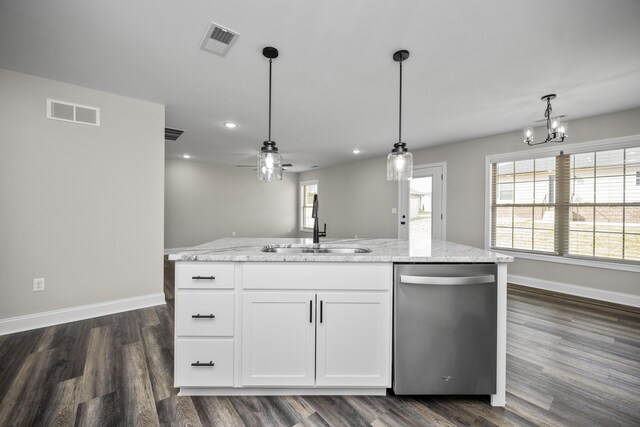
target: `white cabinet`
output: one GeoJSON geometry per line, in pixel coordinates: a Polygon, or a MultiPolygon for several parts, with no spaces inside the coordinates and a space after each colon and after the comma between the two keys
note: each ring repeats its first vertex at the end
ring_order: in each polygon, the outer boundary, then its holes
{"type": "Polygon", "coordinates": [[[311,292],[247,291],[243,296],[242,337],[242,386],[268,385],[275,386],[378,387],[390,387],[390,348],[391,342],[390,319],[390,295],[386,292],[311,292]]]}
{"type": "Polygon", "coordinates": [[[242,385],[301,386],[309,386],[314,384],[315,358],[315,316],[314,312],[315,294],[308,292],[243,292],[242,338],[242,385]]]}
{"type": "Polygon", "coordinates": [[[391,385],[391,296],[393,269],[391,263],[249,262],[189,262],[176,263],[175,347],[174,385],[181,388],[181,395],[298,394],[384,394],[391,385]]]}
{"type": "Polygon", "coordinates": [[[385,293],[374,293],[356,292],[350,293],[324,292],[317,295],[320,314],[318,318],[317,333],[316,369],[316,386],[378,386],[387,387],[390,383],[390,309],[389,295],[385,293]]]}

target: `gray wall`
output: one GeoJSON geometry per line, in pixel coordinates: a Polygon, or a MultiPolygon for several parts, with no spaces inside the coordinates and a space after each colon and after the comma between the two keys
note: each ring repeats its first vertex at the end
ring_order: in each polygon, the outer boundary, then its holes
{"type": "Polygon", "coordinates": [[[0,318],[5,318],[162,292],[163,280],[163,240],[164,106],[0,69],[0,268],[0,318]],[[46,98],[52,98],[101,108],[102,126],[96,127],[46,119],[46,98]],[[32,292],[32,279],[46,278],[46,291],[32,292]]]}
{"type": "MultiPolygon", "coordinates": [[[[397,183],[386,181],[386,158],[376,158],[328,168],[316,169],[300,174],[300,181],[319,180],[319,217],[320,229],[327,223],[327,237],[344,238],[352,238],[356,235],[360,238],[397,238],[397,215],[391,213],[391,209],[397,207],[398,203],[397,183]]],[[[299,232],[300,237],[310,237],[311,233],[299,232]]]]}
{"type": "MultiPolygon", "coordinates": [[[[397,206],[397,185],[383,182],[386,165],[383,158],[361,161],[300,174],[300,181],[318,178],[320,198],[331,202],[322,204],[321,215],[331,231],[334,220],[341,222],[333,228],[340,233],[335,237],[343,237],[357,234],[368,237],[397,237],[397,223],[394,215],[390,215],[390,207],[397,206]],[[366,206],[347,202],[364,196],[370,201],[366,206]],[[355,230],[376,231],[373,235],[355,230]]],[[[411,151],[414,155],[414,165],[447,162],[447,240],[484,248],[485,212],[485,159],[487,155],[527,150],[527,146],[521,142],[521,131],[411,151]]],[[[640,274],[636,273],[521,259],[517,259],[509,268],[509,273],[533,278],[632,294],[640,296],[640,274]]],[[[570,137],[567,142],[576,143],[630,135],[640,134],[640,108],[570,122],[570,137]]]]}
{"type": "Polygon", "coordinates": [[[298,178],[296,173],[284,173],[283,180],[279,182],[264,183],[256,180],[256,172],[249,168],[240,168],[208,164],[190,159],[167,159],[165,177],[165,247],[170,248],[197,245],[223,237],[231,237],[234,230],[237,237],[296,237],[297,188],[298,178]]]}

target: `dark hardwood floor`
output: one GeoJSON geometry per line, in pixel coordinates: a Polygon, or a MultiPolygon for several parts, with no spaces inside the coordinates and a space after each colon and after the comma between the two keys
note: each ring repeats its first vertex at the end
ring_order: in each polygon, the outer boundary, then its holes
{"type": "Polygon", "coordinates": [[[0,337],[0,426],[144,426],[167,425],[194,426],[391,426],[465,425],[640,426],[640,310],[552,294],[509,285],[508,297],[507,407],[491,408],[488,397],[417,397],[177,397],[173,386],[173,304],[149,308],[0,337]]]}

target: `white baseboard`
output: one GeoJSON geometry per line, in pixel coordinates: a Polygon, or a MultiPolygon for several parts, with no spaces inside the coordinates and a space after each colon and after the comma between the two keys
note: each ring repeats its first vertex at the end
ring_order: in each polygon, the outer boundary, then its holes
{"type": "Polygon", "coordinates": [[[0,335],[4,335],[64,323],[87,319],[142,308],[165,304],[164,293],[155,293],[140,296],[62,309],[3,319],[0,319],[0,335]]]}
{"type": "Polygon", "coordinates": [[[640,296],[612,291],[587,287],[576,285],[545,280],[523,276],[508,274],[508,283],[520,285],[547,290],[566,294],[588,298],[603,301],[640,308],[640,296]]]}

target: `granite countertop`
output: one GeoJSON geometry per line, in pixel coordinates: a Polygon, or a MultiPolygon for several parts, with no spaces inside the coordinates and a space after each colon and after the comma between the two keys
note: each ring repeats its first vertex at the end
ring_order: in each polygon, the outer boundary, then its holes
{"type": "Polygon", "coordinates": [[[512,262],[514,257],[447,241],[435,240],[363,239],[321,239],[321,245],[325,247],[344,248],[365,248],[371,251],[367,253],[347,254],[324,253],[311,254],[307,253],[267,253],[260,251],[263,247],[271,245],[312,246],[312,239],[298,238],[250,238],[232,237],[215,240],[198,246],[164,250],[170,261],[238,261],[261,262],[419,262],[432,263],[439,262],[462,263],[512,262]]]}

